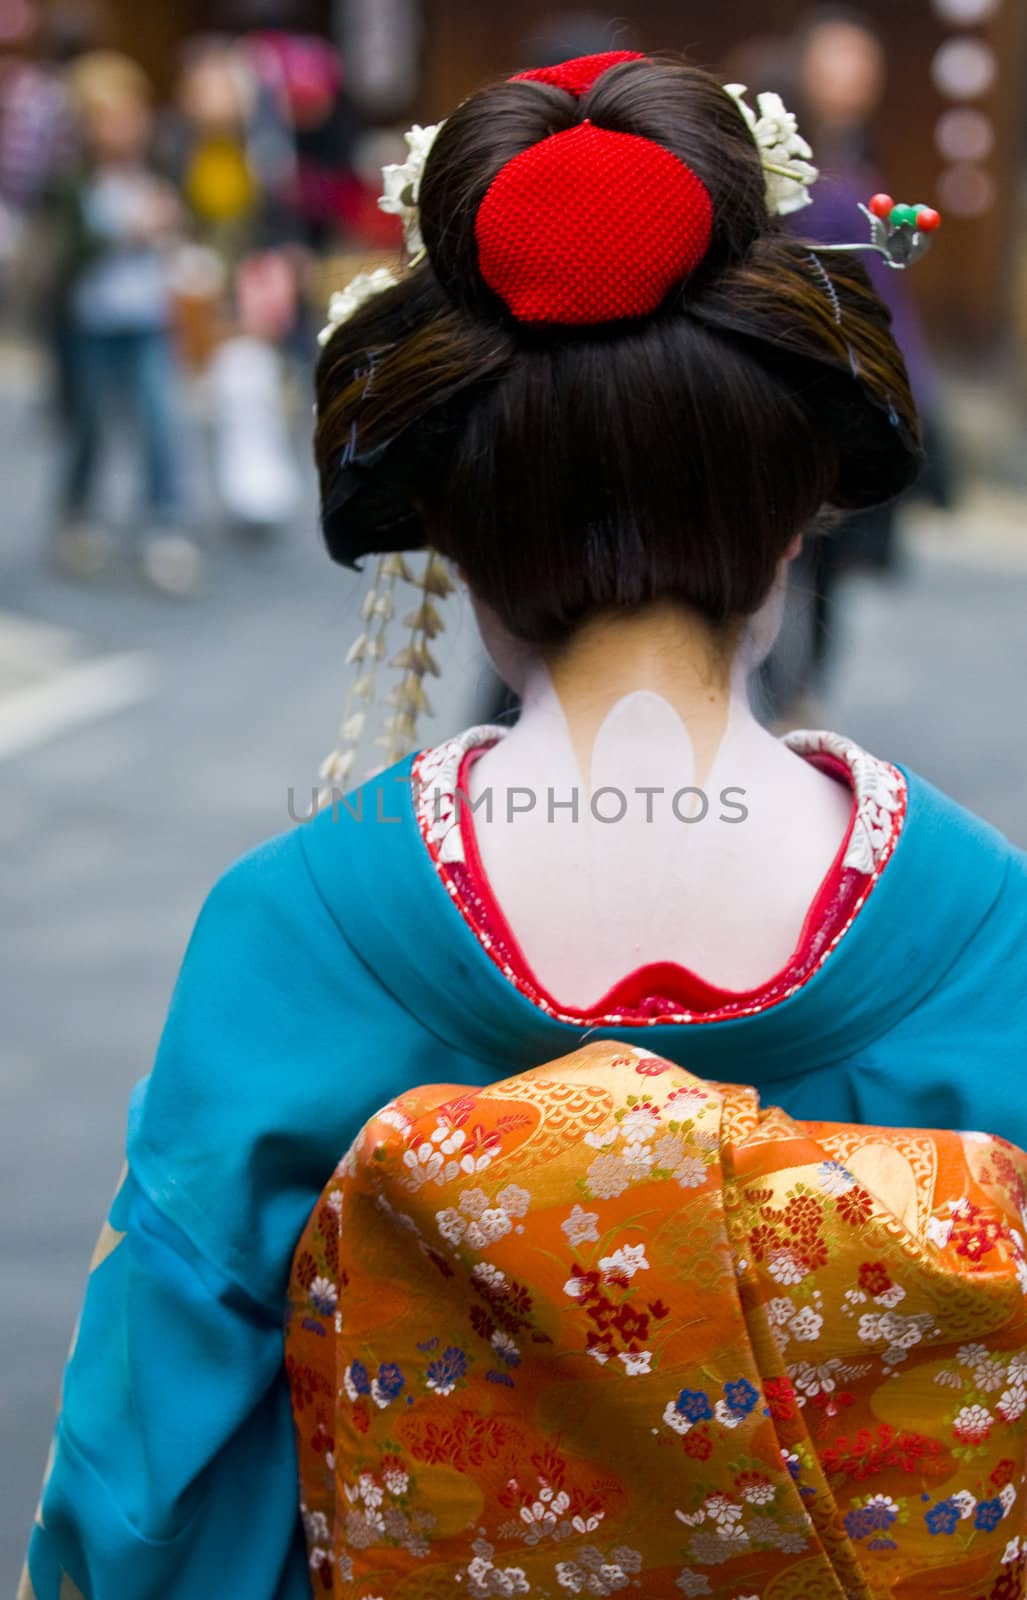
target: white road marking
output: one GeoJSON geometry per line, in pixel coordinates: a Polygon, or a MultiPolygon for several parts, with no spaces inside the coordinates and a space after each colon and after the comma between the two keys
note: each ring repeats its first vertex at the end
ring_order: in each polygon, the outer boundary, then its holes
{"type": "Polygon", "coordinates": [[[153,691],[157,678],[152,658],[144,652],[133,652],[79,662],[31,685],[15,690],[0,699],[0,760],[18,755],[78,726],[143,702],[153,691]]]}

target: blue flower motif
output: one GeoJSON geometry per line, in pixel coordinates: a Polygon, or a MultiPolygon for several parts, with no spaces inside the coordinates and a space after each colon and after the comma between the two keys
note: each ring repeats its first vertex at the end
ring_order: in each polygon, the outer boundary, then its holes
{"type": "Polygon", "coordinates": [[[894,1549],[898,1548],[896,1541],[892,1539],[878,1536],[868,1542],[867,1549],[870,1551],[880,1551],[894,1549]]]}
{"type": "Polygon", "coordinates": [[[354,1360],[350,1365],[349,1374],[352,1385],[358,1394],[371,1394],[371,1380],[366,1366],[358,1360],[354,1360]]]}
{"type": "Polygon", "coordinates": [[[506,1373],[494,1370],[490,1370],[486,1372],[486,1378],[489,1382],[512,1388],[514,1387],[514,1380],[506,1373]]]}
{"type": "Polygon", "coordinates": [[[405,1380],[399,1366],[394,1363],[384,1363],[379,1366],[378,1379],[378,1387],[381,1394],[390,1400],[396,1398],[404,1386],[405,1380]]]}
{"type": "Polygon", "coordinates": [[[983,1531],[992,1531],[1002,1519],[1004,1512],[1002,1502],[996,1498],[991,1500],[981,1502],[977,1505],[974,1516],[974,1523],[976,1528],[983,1531]]]}
{"type": "Polygon", "coordinates": [[[429,1387],[445,1392],[451,1389],[466,1375],[468,1364],[467,1355],[457,1347],[449,1346],[439,1358],[428,1365],[427,1374],[429,1387]]]}
{"type": "Polygon", "coordinates": [[[714,1413],[706,1392],[683,1389],[680,1393],[674,1407],[680,1415],[693,1424],[712,1419],[714,1413]]]}
{"type": "Polygon", "coordinates": [[[737,1415],[746,1416],[754,1409],[759,1399],[759,1391],[746,1379],[741,1379],[725,1384],[724,1389],[725,1397],[730,1410],[737,1415]]]}
{"type": "Polygon", "coordinates": [[[960,1519],[960,1509],[952,1499],[947,1499],[935,1505],[932,1509],[925,1513],[925,1521],[932,1535],[953,1533],[960,1519]]]}
{"type": "MultiPolygon", "coordinates": [[[[846,1530],[853,1539],[864,1539],[873,1533],[885,1531],[894,1523],[898,1515],[896,1507],[879,1501],[849,1512],[845,1518],[846,1530]]],[[[884,1548],[889,1546],[890,1541],[873,1541],[870,1548],[884,1548]]]]}
{"type": "Polygon", "coordinates": [[[872,1524],[864,1509],[858,1508],[848,1512],[844,1519],[846,1531],[851,1539],[858,1540],[865,1538],[873,1529],[872,1524]]]}

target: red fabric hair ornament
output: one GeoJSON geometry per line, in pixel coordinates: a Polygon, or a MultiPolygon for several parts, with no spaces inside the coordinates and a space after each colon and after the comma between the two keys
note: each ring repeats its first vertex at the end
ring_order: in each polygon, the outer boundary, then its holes
{"type": "Polygon", "coordinates": [[[578,97],[583,96],[606,71],[625,62],[646,59],[640,52],[628,51],[611,51],[576,58],[554,65],[531,70],[516,74],[510,81],[526,81],[547,83],[578,97]]]}
{"type": "MultiPolygon", "coordinates": [[[[686,163],[659,144],[641,136],[604,129],[587,121],[548,137],[511,159],[494,178],[479,207],[475,228],[482,277],[519,321],[536,324],[588,325],[644,316],[656,310],[673,287],[687,277],[704,259],[712,236],[713,208],[708,189],[686,163]]],[[[559,72],[597,57],[547,70],[559,72]]]]}

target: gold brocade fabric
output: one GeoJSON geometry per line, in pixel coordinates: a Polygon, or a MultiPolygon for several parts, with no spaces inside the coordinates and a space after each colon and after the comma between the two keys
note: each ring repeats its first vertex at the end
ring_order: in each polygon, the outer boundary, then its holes
{"type": "Polygon", "coordinates": [[[480,1600],[493,1596],[709,1596],[716,1600],[1021,1600],[1025,1590],[1024,1480],[1027,1451],[1027,1264],[1023,1232],[1027,1156],[995,1137],[794,1122],[743,1087],[714,1086],[640,1050],[602,1043],[480,1091],[435,1085],[410,1091],[368,1122],[325,1191],[298,1247],[291,1280],[287,1348],[314,1593],[364,1600],[480,1600]]]}

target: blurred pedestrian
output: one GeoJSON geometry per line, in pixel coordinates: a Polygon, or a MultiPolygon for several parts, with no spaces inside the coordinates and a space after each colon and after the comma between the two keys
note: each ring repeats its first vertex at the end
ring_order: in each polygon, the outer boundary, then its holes
{"type": "MultiPolygon", "coordinates": [[[[804,128],[809,130],[821,172],[810,206],[793,219],[794,228],[804,237],[831,245],[848,241],[858,223],[858,206],[883,187],[872,131],[887,86],[887,59],[882,41],[865,15],[849,6],[819,6],[788,41],[762,41],[782,92],[798,103],[804,128]]],[[[855,571],[895,574],[901,563],[896,501],[851,514],[810,534],[790,572],[784,620],[775,648],[761,669],[757,692],[767,719],[784,725],[815,724],[821,719],[817,701],[826,684],[836,654],[839,592],[846,575],[855,571]]],[[[919,407],[929,457],[923,485],[939,505],[949,505],[952,493],[950,463],[930,359],[918,313],[902,277],[879,258],[869,255],[865,261],[875,290],[892,312],[894,334],[907,362],[911,385],[919,407]]]]}
{"type": "Polygon", "coordinates": [[[54,187],[51,206],[56,225],[60,309],[68,331],[70,391],[66,458],[61,486],[57,555],[62,568],[76,576],[91,575],[104,563],[112,548],[109,534],[93,521],[98,476],[104,460],[105,421],[110,412],[130,413],[139,433],[144,462],[142,566],[147,577],[160,588],[184,592],[194,587],[201,563],[197,549],[182,529],[186,506],[180,439],[182,422],[177,399],[177,373],[171,326],[170,252],[178,237],[181,211],[173,188],[149,166],[148,153],[153,124],[151,87],[143,70],[125,55],[104,51],[85,55],[69,76],[79,122],[82,156],[76,168],[54,187]]]}

